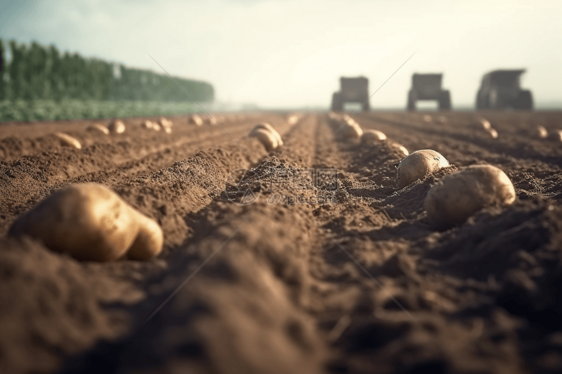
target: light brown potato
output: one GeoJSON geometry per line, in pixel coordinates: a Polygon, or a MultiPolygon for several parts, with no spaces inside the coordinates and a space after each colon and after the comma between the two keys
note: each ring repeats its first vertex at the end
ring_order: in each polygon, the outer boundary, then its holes
{"type": "Polygon", "coordinates": [[[167,128],[171,128],[173,126],[173,122],[172,121],[165,118],[166,117],[161,117],[158,122],[158,123],[161,127],[163,129],[167,128]]]}
{"type": "Polygon", "coordinates": [[[544,127],[540,125],[536,127],[536,133],[538,137],[538,138],[543,139],[547,138],[549,134],[545,127],[544,127]]]}
{"type": "Polygon", "coordinates": [[[188,123],[193,124],[197,126],[202,126],[204,123],[200,116],[196,114],[194,114],[190,116],[188,120],[188,123]]]}
{"type": "Polygon", "coordinates": [[[166,134],[171,134],[172,132],[172,128],[170,127],[166,127],[165,126],[164,131],[166,134]]]}
{"type": "Polygon", "coordinates": [[[134,260],[147,260],[159,254],[163,247],[163,232],[159,225],[153,220],[145,216],[132,208],[130,208],[132,214],[136,219],[139,226],[139,230],[135,240],[127,252],[127,258],[134,260]]]}
{"type": "Polygon", "coordinates": [[[155,131],[160,131],[161,129],[161,128],[160,124],[156,123],[153,123],[153,125],[152,129],[155,131]]]}
{"type": "Polygon", "coordinates": [[[277,148],[278,144],[277,138],[269,131],[262,128],[258,128],[251,131],[249,136],[258,139],[262,143],[268,152],[269,152],[277,148]]]}
{"type": "Polygon", "coordinates": [[[425,202],[425,207],[429,219],[435,227],[445,229],[462,223],[469,217],[485,207],[512,204],[515,200],[516,196],[514,187],[508,176],[499,168],[489,165],[473,165],[454,173],[446,176],[429,190],[425,202]]]}
{"type": "Polygon", "coordinates": [[[31,210],[18,217],[10,229],[9,236],[29,236],[42,242],[48,248],[59,253],[67,253],[76,259],[106,262],[116,260],[124,256],[131,246],[137,241],[134,256],[145,256],[149,253],[158,254],[161,250],[161,229],[159,234],[153,222],[128,205],[115,193],[101,185],[91,183],[74,185],[62,189],[52,194],[31,210]]]}
{"type": "Polygon", "coordinates": [[[419,150],[412,153],[403,159],[398,166],[396,182],[399,189],[401,189],[409,185],[418,180],[422,180],[432,173],[442,168],[450,165],[443,155],[433,150],[419,150]]]}
{"type": "Polygon", "coordinates": [[[58,132],[54,134],[59,140],[60,140],[62,145],[65,146],[71,147],[77,149],[81,149],[82,147],[81,143],[78,140],[71,136],[63,133],[58,132]]]}
{"type": "Polygon", "coordinates": [[[423,117],[423,121],[427,123],[431,123],[433,120],[432,116],[430,115],[424,115],[423,117]]]}
{"type": "Polygon", "coordinates": [[[341,135],[345,138],[350,139],[354,139],[362,137],[363,131],[359,125],[353,124],[344,124],[340,131],[341,135]]]}
{"type": "Polygon", "coordinates": [[[397,149],[402,153],[404,157],[409,155],[409,151],[403,146],[397,143],[391,143],[392,147],[396,148],[397,149]]]}
{"type": "Polygon", "coordinates": [[[438,123],[445,124],[447,123],[447,118],[444,116],[442,115],[437,118],[438,123]]]}
{"type": "Polygon", "coordinates": [[[101,133],[99,134],[109,135],[109,133],[110,133],[108,128],[100,124],[97,123],[92,125],[87,128],[87,131],[101,133]]]}
{"type": "Polygon", "coordinates": [[[491,128],[487,130],[487,132],[493,139],[497,139],[498,137],[498,133],[495,129],[491,128]]]}
{"type": "Polygon", "coordinates": [[[124,123],[120,120],[114,120],[107,126],[110,132],[116,134],[121,134],[125,132],[126,128],[124,123]]]}
{"type": "Polygon", "coordinates": [[[297,123],[299,119],[299,116],[297,115],[291,115],[290,117],[289,115],[287,122],[291,125],[293,125],[297,123]]]}
{"type": "Polygon", "coordinates": [[[368,129],[369,130],[364,130],[362,135],[361,138],[361,143],[364,144],[374,144],[378,143],[387,139],[386,135],[380,131],[368,129]]]}
{"type": "Polygon", "coordinates": [[[492,129],[491,123],[488,120],[484,118],[480,118],[479,121],[480,126],[485,130],[488,131],[492,129]]]}
{"type": "Polygon", "coordinates": [[[253,131],[257,129],[263,129],[272,133],[277,140],[278,146],[282,146],[284,144],[282,139],[280,135],[270,124],[266,123],[259,123],[254,126],[253,131]]]}
{"type": "Polygon", "coordinates": [[[145,129],[153,129],[153,127],[154,123],[151,121],[147,120],[142,122],[141,127],[145,129]]]}

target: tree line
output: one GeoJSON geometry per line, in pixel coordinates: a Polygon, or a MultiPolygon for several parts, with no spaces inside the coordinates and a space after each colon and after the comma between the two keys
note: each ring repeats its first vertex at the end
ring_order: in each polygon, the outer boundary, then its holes
{"type": "Polygon", "coordinates": [[[86,58],[76,53],[61,52],[53,45],[45,46],[35,42],[28,44],[20,43],[10,40],[7,44],[0,38],[0,100],[53,100],[58,101],[66,99],[118,101],[122,100],[174,102],[199,101],[204,102],[214,100],[214,87],[205,82],[167,76],[147,70],[132,68],[95,58],[86,58]]]}

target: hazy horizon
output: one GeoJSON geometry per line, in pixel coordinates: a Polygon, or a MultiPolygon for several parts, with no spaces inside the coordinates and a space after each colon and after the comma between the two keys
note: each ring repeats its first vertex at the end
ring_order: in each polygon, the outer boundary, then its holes
{"type": "Polygon", "coordinates": [[[220,102],[252,103],[264,108],[328,107],[333,91],[339,90],[339,76],[364,76],[369,78],[371,94],[412,55],[416,53],[371,99],[372,108],[404,108],[413,72],[444,72],[444,88],[451,90],[453,107],[474,108],[475,97],[482,75],[494,69],[527,68],[521,86],[532,90],[537,108],[562,108],[562,36],[557,18],[562,12],[562,2],[544,1],[529,3],[522,1],[478,1],[453,3],[441,0],[423,1],[378,1],[354,0],[346,2],[305,0],[214,0],[204,3],[174,0],[163,3],[152,0],[111,2],[107,0],[89,0],[80,2],[28,0],[0,0],[0,38],[22,42],[36,41],[42,44],[53,44],[63,51],[77,52],[84,56],[97,57],[131,66],[163,72],[146,53],[151,55],[172,75],[207,81],[215,86],[216,98],[220,102]]]}

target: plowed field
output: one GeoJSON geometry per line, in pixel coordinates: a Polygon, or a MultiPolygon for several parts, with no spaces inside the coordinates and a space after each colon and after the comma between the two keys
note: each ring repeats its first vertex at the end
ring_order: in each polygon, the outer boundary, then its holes
{"type": "Polygon", "coordinates": [[[327,113],[302,113],[295,124],[289,124],[288,113],[219,114],[219,126],[188,124],[186,117],[169,117],[174,123],[172,135],[140,128],[141,118],[124,120],[128,130],[118,135],[96,135],[85,130],[91,121],[0,124],[0,373],[310,373],[560,373],[562,364],[562,143],[537,137],[536,125],[552,130],[562,127],[562,112],[515,113],[433,113],[430,120],[419,113],[373,112],[355,116],[362,128],[384,131],[390,141],[373,146],[342,138],[327,113]],[[132,206],[159,223],[165,234],[164,252],[146,263],[125,259],[111,263],[78,262],[67,255],[51,252],[36,240],[8,238],[7,233],[15,218],[66,184],[95,182],[110,187],[132,206]],[[429,188],[445,175],[472,164],[490,164],[501,168],[512,179],[518,198],[511,207],[482,209],[461,226],[444,231],[434,230],[424,213],[424,200],[429,188]],[[404,155],[391,142],[399,143],[409,150],[434,149],[444,155],[453,165],[400,190],[394,186],[396,167],[404,155]],[[282,136],[285,145],[269,153],[257,140],[246,136],[257,122],[269,122],[282,136]],[[53,134],[59,130],[75,137],[84,145],[80,150],[64,147],[53,134]],[[478,122],[479,115],[488,118],[500,137],[493,139],[478,122]]]}

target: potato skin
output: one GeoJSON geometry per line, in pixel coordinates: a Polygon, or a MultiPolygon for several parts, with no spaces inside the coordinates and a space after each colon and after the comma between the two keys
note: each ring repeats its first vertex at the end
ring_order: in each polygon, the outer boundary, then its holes
{"type": "Polygon", "coordinates": [[[110,132],[115,134],[119,134],[124,133],[126,128],[124,124],[121,120],[114,120],[107,127],[110,132]]]}
{"type": "Polygon", "coordinates": [[[272,133],[276,139],[278,144],[278,146],[282,146],[284,144],[282,139],[280,135],[270,124],[266,123],[259,123],[254,126],[254,127],[252,131],[259,129],[263,129],[272,133]]]}
{"type": "Polygon", "coordinates": [[[77,149],[81,149],[82,147],[81,143],[75,138],[69,135],[62,133],[58,132],[54,134],[59,140],[60,138],[62,145],[72,147],[77,149]]]}
{"type": "Polygon", "coordinates": [[[130,208],[112,191],[100,185],[94,184],[82,184],[67,187],[56,192],[48,197],[31,210],[18,218],[10,229],[9,236],[17,236],[27,235],[43,242],[45,246],[54,251],[69,254],[78,260],[107,261],[112,261],[124,256],[138,234],[139,224],[135,216],[130,213],[130,208]]]}
{"type": "Polygon", "coordinates": [[[383,141],[387,139],[386,135],[380,131],[368,129],[369,130],[364,130],[362,135],[361,138],[361,143],[364,144],[375,144],[381,141],[383,141]]]}
{"type": "Polygon", "coordinates": [[[264,146],[269,153],[271,151],[278,147],[278,142],[276,138],[271,132],[261,128],[257,128],[257,129],[252,130],[249,135],[249,137],[253,137],[258,139],[264,146]]]}
{"type": "Polygon", "coordinates": [[[344,137],[348,139],[354,139],[359,138],[363,135],[363,131],[359,125],[355,123],[345,123],[340,131],[343,136],[344,137]]]}
{"type": "Polygon", "coordinates": [[[127,258],[134,260],[147,260],[157,255],[161,252],[163,245],[163,233],[161,227],[153,220],[145,216],[139,212],[131,208],[130,209],[132,215],[136,217],[137,222],[139,225],[139,229],[138,234],[127,253],[127,258]]]}
{"type": "Polygon", "coordinates": [[[87,130],[93,132],[97,132],[105,135],[109,135],[110,132],[109,132],[108,128],[100,124],[96,123],[88,127],[87,130]]]}
{"type": "Polygon", "coordinates": [[[449,228],[462,223],[469,217],[483,208],[491,206],[512,204],[515,200],[516,196],[514,187],[508,176],[499,168],[489,165],[473,165],[445,177],[430,189],[425,200],[425,208],[429,219],[436,228],[443,229],[449,228]]]}
{"type": "Polygon", "coordinates": [[[398,166],[396,182],[398,188],[402,189],[419,179],[423,180],[427,176],[436,171],[442,168],[450,165],[443,155],[433,150],[419,150],[412,153],[403,159],[398,166]]]}

